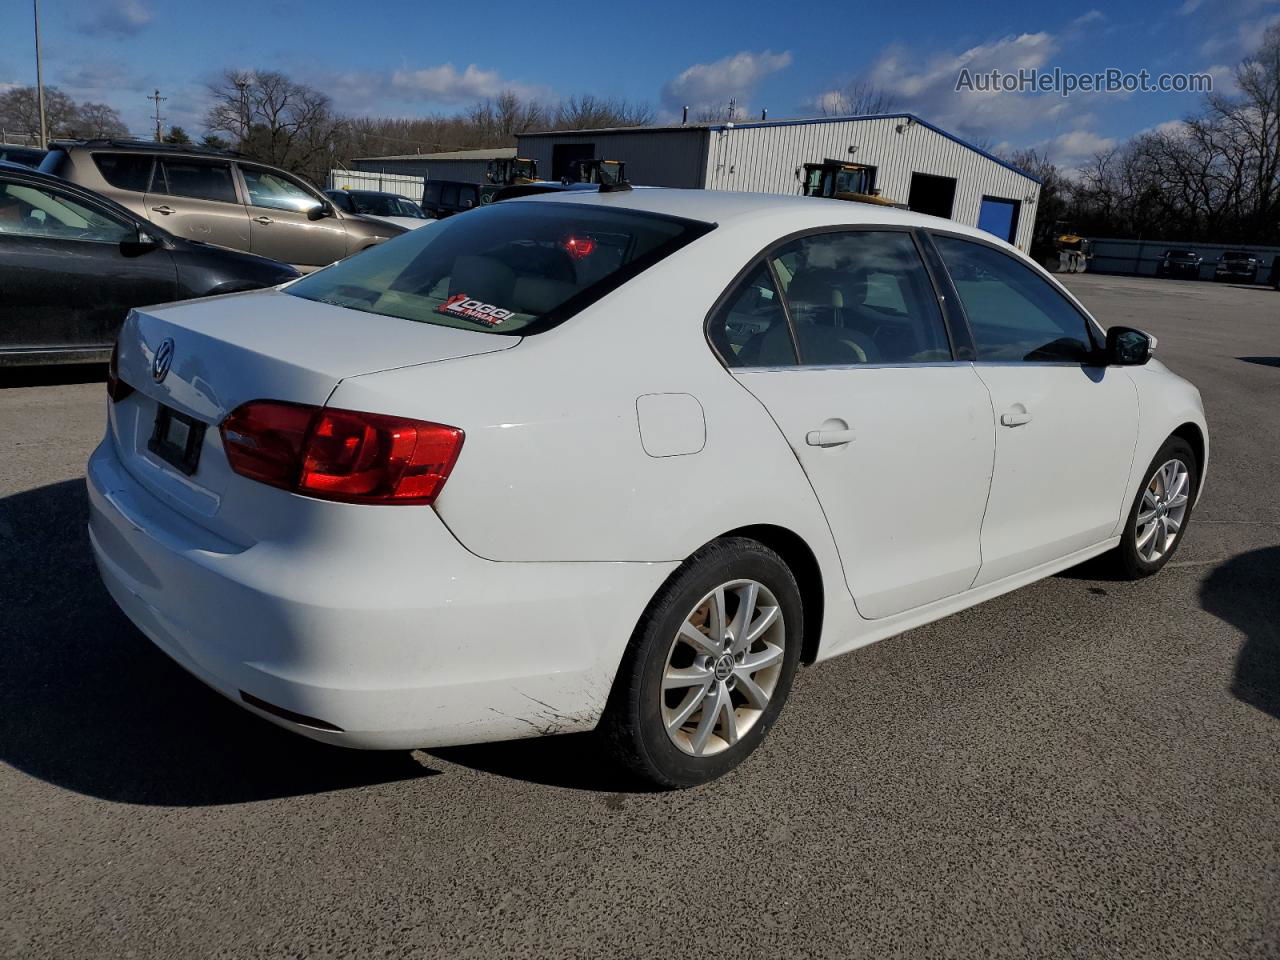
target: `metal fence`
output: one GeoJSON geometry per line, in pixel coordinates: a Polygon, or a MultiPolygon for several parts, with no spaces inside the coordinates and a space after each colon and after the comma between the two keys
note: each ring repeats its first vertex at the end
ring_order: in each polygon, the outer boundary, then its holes
{"type": "Polygon", "coordinates": [[[334,169],[329,172],[327,189],[357,189],[382,191],[401,194],[417,202],[422,203],[425,177],[402,174],[385,173],[374,171],[355,171],[334,169]]]}
{"type": "Polygon", "coordinates": [[[1189,250],[1202,256],[1200,279],[1210,280],[1214,278],[1217,261],[1225,251],[1246,251],[1259,260],[1259,281],[1266,281],[1273,260],[1280,255],[1280,247],[1267,246],[1218,244],[1155,240],[1100,238],[1091,238],[1093,256],[1088,267],[1090,272],[1144,276],[1153,276],[1166,250],[1189,250]]]}

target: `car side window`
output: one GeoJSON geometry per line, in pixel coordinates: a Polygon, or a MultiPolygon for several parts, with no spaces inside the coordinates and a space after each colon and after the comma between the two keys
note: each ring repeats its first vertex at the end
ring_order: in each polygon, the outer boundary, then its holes
{"type": "Polygon", "coordinates": [[[150,188],[154,158],[145,154],[108,154],[94,153],[93,160],[102,176],[112,187],[132,192],[144,193],[150,188]]]}
{"type": "Polygon", "coordinates": [[[934,241],[959,296],[973,334],[978,362],[1085,362],[1094,354],[1095,344],[1088,320],[1052,285],[1010,255],[984,244],[949,236],[934,235],[934,241]]]}
{"type": "Polygon", "coordinates": [[[798,341],[802,365],[890,364],[947,362],[953,359],[942,314],[931,282],[911,235],[900,231],[855,230],[799,237],[771,255],[798,341]]]}
{"type": "Polygon", "coordinates": [[[440,204],[446,207],[457,207],[459,200],[459,192],[457,183],[455,183],[441,185],[440,204]]]}
{"type": "Polygon", "coordinates": [[[137,232],[134,226],[111,217],[60,192],[14,182],[0,182],[0,234],[5,234],[54,239],[78,240],[117,244],[136,237],[137,232]]]}
{"type": "Polygon", "coordinates": [[[793,366],[798,362],[781,297],[767,265],[762,262],[740,283],[710,320],[709,338],[729,368],[793,366]]]}
{"type": "Polygon", "coordinates": [[[244,179],[250,205],[255,207],[302,213],[319,205],[320,201],[299,184],[274,171],[242,164],[241,169],[244,179]]]}
{"type": "Polygon", "coordinates": [[[330,199],[337,207],[345,212],[354,213],[351,196],[345,192],[335,191],[327,194],[330,199]]]}
{"type": "Polygon", "coordinates": [[[166,158],[158,163],[154,180],[151,187],[152,191],[180,197],[228,203],[238,202],[229,164],[172,158],[166,158]]]}

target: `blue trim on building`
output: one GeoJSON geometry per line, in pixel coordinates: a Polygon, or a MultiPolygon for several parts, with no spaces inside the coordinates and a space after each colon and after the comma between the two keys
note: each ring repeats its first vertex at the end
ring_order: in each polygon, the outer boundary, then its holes
{"type": "Polygon", "coordinates": [[[1042,184],[1042,179],[943,129],[911,113],[902,112],[870,115],[859,115],[803,119],[747,122],[741,123],[708,125],[705,129],[717,131],[732,129],[800,125],[870,120],[899,119],[906,119],[941,135],[1038,184],[1042,184]]]}

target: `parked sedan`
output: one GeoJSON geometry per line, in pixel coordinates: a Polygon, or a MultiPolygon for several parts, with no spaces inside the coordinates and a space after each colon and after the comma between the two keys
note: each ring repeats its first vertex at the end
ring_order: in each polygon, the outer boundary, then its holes
{"type": "Polygon", "coordinates": [[[798,668],[940,618],[1105,553],[1122,577],[1153,575],[1176,553],[1203,484],[1207,429],[1198,390],[1150,357],[1154,339],[1126,326],[1104,331],[1065,288],[1009,245],[958,223],[885,207],[756,194],[653,189],[514,198],[409,234],[276,291],[133,312],[121,334],[104,439],[88,463],[91,539],[106,588],[146,635],[193,674],[265,719],[329,744],[399,749],[598,729],[601,743],[639,776],[671,788],[719,777],[747,757],[776,723],[798,668]]]}
{"type": "Polygon", "coordinates": [[[415,229],[435,222],[414,201],[407,197],[389,192],[366,190],[332,189],[325,191],[325,195],[340,209],[348,213],[359,214],[368,219],[388,223],[407,230],[415,229]]]}
{"type": "Polygon", "coordinates": [[[266,259],[175,237],[102,196],[20,165],[0,164],[0,306],[4,322],[0,324],[0,365],[106,360],[119,328],[130,307],[272,286],[300,276],[293,268],[266,259]]]}
{"type": "Polygon", "coordinates": [[[1156,276],[1161,277],[1192,279],[1199,279],[1202,258],[1193,251],[1172,249],[1164,252],[1157,264],[1156,276]]]}
{"type": "Polygon", "coordinates": [[[1219,259],[1215,271],[1215,279],[1219,281],[1233,281],[1253,284],[1257,281],[1259,269],[1259,259],[1245,251],[1225,251],[1219,259]]]}

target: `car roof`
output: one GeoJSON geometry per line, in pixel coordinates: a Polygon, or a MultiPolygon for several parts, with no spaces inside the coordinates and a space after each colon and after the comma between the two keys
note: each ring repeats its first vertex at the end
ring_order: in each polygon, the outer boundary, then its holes
{"type": "Polygon", "coordinates": [[[878,225],[935,229],[977,237],[987,241],[1002,242],[995,235],[947,219],[876,204],[788,195],[695,189],[644,188],[609,192],[566,191],[511,198],[507,203],[561,203],[584,204],[668,215],[718,224],[741,224],[754,220],[785,221],[792,231],[842,225],[878,225]]]}

